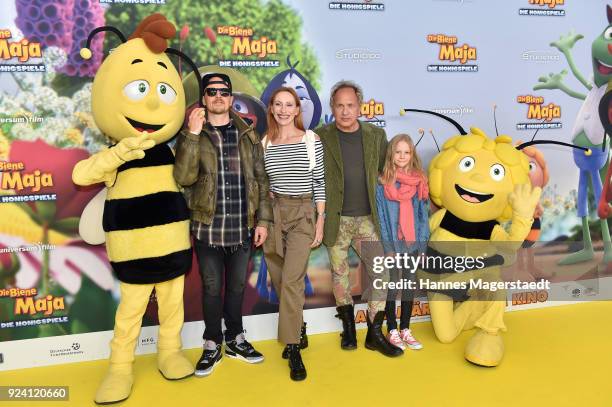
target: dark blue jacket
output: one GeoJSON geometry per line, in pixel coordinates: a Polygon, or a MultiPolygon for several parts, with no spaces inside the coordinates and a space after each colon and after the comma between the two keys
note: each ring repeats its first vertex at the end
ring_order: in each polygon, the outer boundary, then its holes
{"type": "MultiPolygon", "coordinates": [[[[399,202],[387,199],[384,195],[384,187],[378,183],[376,191],[376,200],[380,223],[381,234],[381,238],[385,253],[393,252],[397,253],[412,252],[416,250],[420,251],[425,251],[430,234],[429,225],[429,199],[419,200],[416,193],[412,200],[414,211],[415,243],[409,242],[408,246],[405,241],[399,241],[398,235],[399,221],[399,202]]],[[[395,184],[399,189],[399,183],[395,184]]]]}

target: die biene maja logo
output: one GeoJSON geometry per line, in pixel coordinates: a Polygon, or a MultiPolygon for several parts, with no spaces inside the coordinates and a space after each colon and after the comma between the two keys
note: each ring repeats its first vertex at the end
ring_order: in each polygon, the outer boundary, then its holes
{"type": "Polygon", "coordinates": [[[554,103],[545,104],[544,97],[540,96],[526,95],[519,95],[517,98],[517,103],[528,105],[526,116],[527,120],[536,120],[537,122],[529,122],[517,123],[516,128],[519,130],[546,129],[557,129],[562,128],[562,122],[553,120],[557,119],[561,119],[561,107],[554,103]]]}
{"type": "Polygon", "coordinates": [[[477,60],[477,48],[466,43],[459,45],[457,36],[441,34],[428,34],[426,40],[430,43],[439,45],[438,58],[440,62],[445,62],[448,64],[432,64],[427,66],[428,72],[478,72],[478,65],[467,63],[477,60]]]}
{"type": "Polygon", "coordinates": [[[245,28],[234,26],[217,26],[217,35],[228,36],[232,38],[232,45],[231,52],[233,56],[258,58],[254,60],[235,59],[225,60],[219,60],[219,66],[232,67],[280,67],[279,60],[267,59],[265,58],[277,54],[277,41],[264,36],[258,38],[254,37],[254,32],[252,28],[245,28]]]}
{"type": "Polygon", "coordinates": [[[10,29],[0,29],[0,72],[43,72],[47,69],[44,64],[25,64],[32,58],[42,58],[41,44],[38,42],[31,42],[26,38],[19,40],[13,40],[10,29]],[[15,60],[19,63],[4,63],[15,60]]]}
{"type": "Polygon", "coordinates": [[[379,127],[386,127],[386,121],[379,116],[384,115],[384,103],[375,101],[374,99],[370,99],[369,101],[362,103],[360,111],[362,116],[366,121],[379,127]]]}
{"type": "Polygon", "coordinates": [[[13,298],[15,300],[14,307],[14,315],[27,315],[34,316],[38,314],[48,316],[59,310],[65,310],[65,304],[63,296],[56,297],[50,294],[39,298],[35,298],[39,293],[36,288],[25,289],[15,288],[11,288],[7,289],[0,289],[0,298],[5,297],[13,298]]]}
{"type": "Polygon", "coordinates": [[[566,14],[564,9],[559,8],[557,7],[565,5],[565,0],[527,0],[530,6],[539,6],[539,8],[519,8],[519,15],[524,16],[565,16],[566,14]]]}
{"type": "Polygon", "coordinates": [[[51,187],[54,185],[53,181],[53,177],[51,173],[42,172],[38,168],[31,172],[25,172],[25,166],[23,162],[10,162],[0,161],[0,190],[14,190],[19,192],[26,188],[30,188],[32,193],[38,192],[45,187],[51,187]]]}

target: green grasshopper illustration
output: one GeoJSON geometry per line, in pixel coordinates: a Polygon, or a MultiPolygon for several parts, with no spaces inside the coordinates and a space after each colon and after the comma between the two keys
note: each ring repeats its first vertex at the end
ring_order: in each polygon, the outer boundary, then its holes
{"type": "MultiPolygon", "coordinates": [[[[602,179],[605,175],[607,170],[609,151],[609,147],[605,141],[605,132],[599,119],[598,110],[599,102],[605,93],[608,82],[612,77],[612,8],[607,4],[608,27],[592,43],[593,83],[589,83],[576,67],[571,51],[576,42],[585,37],[572,31],[549,44],[562,52],[566,59],[572,73],[587,90],[586,95],[571,89],[562,81],[568,72],[564,70],[559,73],[546,75],[539,78],[539,83],[534,86],[533,90],[548,89],[558,89],[570,96],[584,101],[574,124],[572,144],[591,149],[591,155],[586,155],[578,150],[573,151],[574,161],[580,172],[578,189],[577,214],[581,218],[584,244],[584,248],[561,259],[557,264],[566,265],[589,261],[595,257],[589,229],[588,187],[592,189],[595,197],[595,203],[599,202],[602,189],[602,179]]],[[[604,246],[603,264],[612,261],[612,245],[607,220],[602,218],[600,222],[604,246]]]]}

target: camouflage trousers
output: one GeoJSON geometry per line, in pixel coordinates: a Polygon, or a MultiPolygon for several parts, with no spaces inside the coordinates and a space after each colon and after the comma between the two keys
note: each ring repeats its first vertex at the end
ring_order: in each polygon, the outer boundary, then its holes
{"type": "Polygon", "coordinates": [[[373,269],[374,257],[383,255],[383,249],[371,216],[341,216],[338,235],[335,245],[328,247],[328,251],[332,273],[333,291],[337,306],[348,305],[353,303],[350,286],[348,256],[349,246],[353,248],[363,263],[370,281],[364,287],[363,298],[368,301],[368,310],[372,318],[379,311],[384,311],[387,293],[387,289],[373,289],[372,282],[376,279],[386,282],[390,281],[387,269],[380,273],[374,273],[373,269]]]}

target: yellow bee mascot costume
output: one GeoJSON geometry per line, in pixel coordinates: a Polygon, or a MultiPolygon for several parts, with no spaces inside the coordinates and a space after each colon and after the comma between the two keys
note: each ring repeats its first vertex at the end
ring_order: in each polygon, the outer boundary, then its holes
{"type": "Polygon", "coordinates": [[[175,136],[182,126],[185,112],[185,98],[181,79],[167,54],[179,55],[195,70],[195,64],[180,52],[167,47],[167,40],[175,36],[176,28],[158,13],[143,20],[128,41],[115,27],[98,27],[88,37],[87,48],[81,49],[81,56],[86,59],[91,57],[89,45],[93,36],[102,31],[109,31],[118,35],[122,42],[103,62],[94,79],[92,91],[92,112],[98,128],[116,144],[78,163],[73,172],[74,184],[87,185],[104,182],[107,188],[102,223],[108,256],[120,284],[121,299],[116,313],[114,336],[111,342],[110,367],[95,396],[95,403],[105,404],[125,400],[130,394],[133,382],[132,367],[136,342],[151,293],[155,289],[159,310],[158,369],[166,379],[173,380],[188,377],[194,373],[193,365],[183,354],[180,334],[184,319],[183,301],[184,275],[191,267],[192,254],[189,233],[189,214],[187,206],[173,178],[174,154],[165,143],[175,136]]]}
{"type": "MultiPolygon", "coordinates": [[[[496,249],[501,245],[518,249],[529,232],[533,221],[533,214],[541,193],[541,188],[532,188],[529,179],[529,165],[526,157],[511,144],[511,137],[501,135],[492,140],[479,128],[471,128],[469,134],[455,121],[445,116],[431,112],[413,109],[403,110],[434,114],[454,124],[461,134],[448,139],[439,154],[434,157],[429,166],[429,183],[431,199],[440,209],[430,217],[431,234],[428,250],[428,255],[445,256],[471,255],[483,256],[484,268],[462,271],[443,269],[427,269],[418,274],[421,280],[466,282],[472,279],[495,280],[504,258],[496,249]],[[509,220],[511,224],[508,231],[498,223],[509,220]],[[506,242],[496,246],[497,242],[506,242]]],[[[465,349],[465,358],[472,363],[483,366],[497,366],[505,353],[500,331],[506,330],[503,318],[506,304],[504,291],[477,293],[473,290],[456,289],[435,289],[427,291],[432,322],[436,336],[442,343],[452,343],[463,330],[476,328],[476,332],[468,342],[465,349]]]]}

